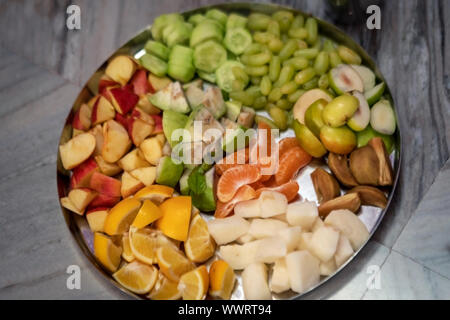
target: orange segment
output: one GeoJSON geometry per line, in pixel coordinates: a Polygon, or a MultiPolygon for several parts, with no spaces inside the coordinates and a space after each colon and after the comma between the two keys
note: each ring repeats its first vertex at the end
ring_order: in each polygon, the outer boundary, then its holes
{"type": "Polygon", "coordinates": [[[245,149],[241,149],[229,155],[217,162],[215,166],[216,172],[218,175],[222,175],[225,171],[240,164],[244,164],[248,163],[249,157],[249,150],[250,149],[246,148],[245,149]]]}
{"type": "Polygon", "coordinates": [[[202,300],[206,298],[206,294],[208,290],[209,282],[209,276],[206,267],[203,265],[183,275],[180,279],[178,286],[179,290],[182,292],[182,296],[183,300],[202,300]]]}
{"type": "Polygon", "coordinates": [[[217,218],[224,218],[228,216],[233,210],[235,206],[238,202],[243,201],[250,200],[256,198],[256,191],[252,187],[248,185],[243,185],[245,186],[240,187],[233,199],[225,203],[217,200],[215,215],[213,215],[217,218]]]}
{"type": "Polygon", "coordinates": [[[122,254],[122,258],[129,262],[133,261],[135,258],[135,257],[132,251],[130,243],[130,237],[128,232],[127,232],[123,234],[122,239],[122,250],[123,248],[122,254]]]}
{"type": "Polygon", "coordinates": [[[215,250],[215,243],[209,233],[207,223],[198,213],[192,220],[190,224],[189,232],[188,237],[184,244],[185,253],[190,260],[197,263],[201,263],[206,261],[214,254],[215,250]]]}
{"type": "Polygon", "coordinates": [[[212,263],[209,273],[210,285],[209,294],[214,297],[217,297],[225,300],[229,299],[233,290],[235,282],[235,275],[233,269],[225,261],[221,260],[217,260],[212,263]]]}
{"type": "Polygon", "coordinates": [[[147,297],[153,300],[176,300],[181,298],[181,293],[178,289],[178,283],[170,280],[161,273],[159,273],[157,281],[155,285],[150,293],[147,297]]]}
{"type": "Polygon", "coordinates": [[[163,213],[159,207],[154,204],[151,200],[145,200],[137,215],[132,224],[133,227],[139,228],[143,228],[153,222],[162,217],[163,213]]]}
{"type": "Polygon", "coordinates": [[[278,171],[275,174],[275,181],[276,185],[280,185],[285,183],[289,181],[296,175],[299,170],[305,166],[311,161],[312,157],[307,153],[300,147],[295,147],[286,151],[280,158],[278,171]]]}
{"type": "Polygon", "coordinates": [[[300,147],[300,145],[296,137],[286,137],[288,138],[281,139],[279,142],[279,157],[280,157],[287,151],[295,147],[300,147]]]}
{"type": "Polygon", "coordinates": [[[191,197],[187,196],[180,196],[171,198],[163,202],[160,206],[163,215],[160,219],[156,221],[156,227],[160,230],[167,236],[173,239],[183,241],[187,239],[189,227],[191,212],[192,208],[191,197]]]}
{"type": "Polygon", "coordinates": [[[98,232],[94,233],[94,253],[97,258],[101,263],[102,265],[112,272],[116,271],[120,263],[121,259],[121,255],[122,249],[114,244],[111,238],[108,236],[98,232]]]}
{"type": "Polygon", "coordinates": [[[195,265],[185,257],[183,253],[179,250],[175,248],[167,246],[163,246],[157,250],[157,259],[160,270],[167,278],[173,281],[178,282],[181,276],[187,272],[195,268],[195,265]]]}
{"type": "Polygon", "coordinates": [[[244,164],[246,165],[241,165],[228,169],[220,178],[217,185],[217,193],[218,199],[222,202],[227,202],[231,200],[234,196],[239,188],[245,185],[250,184],[257,181],[261,178],[261,175],[259,167],[254,165],[244,164]]]}
{"type": "Polygon", "coordinates": [[[257,196],[258,198],[262,191],[274,191],[279,192],[285,195],[288,201],[289,202],[290,202],[295,199],[298,195],[299,187],[298,183],[295,181],[290,181],[286,183],[278,186],[272,187],[264,187],[256,190],[256,198],[257,196]]]}
{"type": "Polygon", "coordinates": [[[176,246],[172,241],[167,238],[159,231],[147,228],[141,229],[137,229],[131,226],[129,234],[130,247],[134,257],[141,261],[145,263],[150,264],[156,263],[156,253],[159,248],[165,246],[171,246],[175,248],[176,246]]]}
{"type": "Polygon", "coordinates": [[[105,221],[104,228],[105,233],[109,235],[115,235],[122,234],[128,230],[131,224],[135,218],[142,203],[134,198],[128,198],[121,201],[112,208],[105,221]]]}
{"type": "Polygon", "coordinates": [[[147,265],[137,261],[133,261],[123,267],[115,273],[113,274],[113,278],[117,281],[124,287],[133,292],[139,294],[146,294],[152,289],[155,284],[157,279],[158,271],[155,267],[147,265]]]}
{"type": "Polygon", "coordinates": [[[172,197],[174,190],[173,188],[167,186],[161,185],[151,185],[149,186],[144,188],[137,192],[134,197],[139,200],[143,201],[144,200],[150,200],[156,204],[160,204],[161,203],[166,199],[172,197]]]}

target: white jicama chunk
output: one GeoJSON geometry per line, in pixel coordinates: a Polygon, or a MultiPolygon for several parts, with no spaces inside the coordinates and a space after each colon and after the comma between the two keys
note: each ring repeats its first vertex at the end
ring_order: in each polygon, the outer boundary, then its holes
{"type": "Polygon", "coordinates": [[[287,248],[285,243],[282,238],[276,237],[271,238],[267,238],[259,240],[246,244],[251,246],[254,245],[257,247],[255,257],[255,261],[259,262],[270,263],[274,262],[280,258],[284,257],[287,253],[287,248]]]}
{"type": "Polygon", "coordinates": [[[310,251],[311,249],[312,232],[305,232],[301,234],[301,235],[299,243],[297,247],[298,250],[306,250],[310,251]]]}
{"type": "Polygon", "coordinates": [[[217,219],[211,220],[207,222],[209,232],[214,239],[217,244],[220,245],[228,243],[233,241],[237,239],[248,232],[250,226],[249,222],[242,218],[236,215],[229,217],[221,219],[217,219]]]}
{"type": "Polygon", "coordinates": [[[331,226],[338,230],[347,237],[351,244],[354,251],[358,250],[366,241],[368,239],[369,235],[367,228],[361,220],[351,211],[346,209],[345,209],[340,210],[335,210],[331,211],[324,221],[326,225],[331,226]]]}
{"type": "Polygon", "coordinates": [[[294,227],[290,227],[279,231],[277,236],[279,237],[285,242],[287,251],[288,252],[294,251],[300,243],[302,235],[302,231],[300,226],[296,226],[294,227]]]}
{"type": "Polygon", "coordinates": [[[286,213],[288,203],[285,195],[278,192],[272,191],[263,191],[259,198],[261,213],[262,217],[266,218],[286,213]]]}
{"type": "Polygon", "coordinates": [[[253,263],[246,267],[242,274],[242,281],[245,298],[249,300],[271,300],[272,298],[270,290],[268,284],[268,280],[267,267],[262,263],[253,263]]]}
{"type": "Polygon", "coordinates": [[[260,204],[258,199],[253,199],[255,200],[250,200],[238,202],[234,208],[234,214],[237,216],[244,218],[248,218],[261,217],[261,211],[260,204]]]}
{"type": "Polygon", "coordinates": [[[263,238],[275,236],[278,232],[280,230],[287,228],[288,224],[284,222],[274,219],[255,219],[250,223],[250,227],[247,233],[257,239],[261,239],[263,238]]]}
{"type": "Polygon", "coordinates": [[[270,217],[273,219],[275,219],[288,223],[287,219],[286,214],[282,214],[274,216],[270,217]]]}
{"type": "Polygon", "coordinates": [[[332,228],[333,227],[324,226],[319,228],[313,233],[311,241],[311,253],[313,254],[323,262],[329,261],[334,255],[336,251],[339,238],[339,232],[332,228]]]}
{"type": "Polygon", "coordinates": [[[319,228],[323,226],[324,226],[324,222],[323,221],[319,216],[315,221],[311,229],[311,232],[313,232],[317,230],[319,228]]]}
{"type": "Polygon", "coordinates": [[[337,267],[334,258],[331,258],[329,261],[320,263],[320,275],[327,276],[328,276],[334,273],[337,269],[337,267]]]}
{"type": "Polygon", "coordinates": [[[288,205],[287,212],[286,216],[289,224],[293,226],[301,226],[303,230],[307,231],[311,229],[315,221],[318,216],[318,212],[317,205],[313,202],[304,202],[298,201],[288,205]]]}
{"type": "Polygon", "coordinates": [[[245,234],[243,235],[236,240],[239,244],[244,244],[255,240],[256,239],[252,236],[248,234],[245,234]]]}
{"type": "Polygon", "coordinates": [[[236,245],[238,244],[221,246],[219,250],[219,254],[222,258],[224,260],[235,270],[239,270],[243,269],[257,260],[255,259],[258,247],[257,241],[253,241],[242,245],[236,245]]]}
{"type": "Polygon", "coordinates": [[[273,267],[272,275],[270,280],[269,283],[270,288],[272,292],[279,293],[286,291],[290,289],[289,276],[287,270],[287,268],[285,258],[281,258],[276,261],[273,267]]]}
{"type": "Polygon", "coordinates": [[[320,264],[319,260],[308,252],[309,251],[296,251],[289,253],[286,257],[286,261],[287,269],[289,276],[289,281],[291,289],[297,293],[301,293],[305,291],[318,283],[320,279],[320,270],[319,266],[320,264]]]}
{"type": "Polygon", "coordinates": [[[343,264],[352,256],[354,252],[349,240],[348,239],[344,234],[340,234],[340,235],[335,256],[335,262],[337,266],[338,267],[339,267],[343,264]]]}

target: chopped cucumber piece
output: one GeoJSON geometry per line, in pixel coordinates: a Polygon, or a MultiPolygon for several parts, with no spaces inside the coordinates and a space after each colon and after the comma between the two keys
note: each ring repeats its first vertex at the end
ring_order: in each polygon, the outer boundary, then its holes
{"type": "Polygon", "coordinates": [[[212,83],[216,83],[216,74],[214,73],[207,73],[200,70],[197,70],[197,73],[200,78],[208,82],[212,83]]]}
{"type": "Polygon", "coordinates": [[[144,68],[148,70],[153,74],[159,77],[166,75],[168,68],[167,63],[163,60],[151,54],[145,53],[147,54],[143,55],[140,59],[140,63],[144,68]]]}
{"type": "Polygon", "coordinates": [[[394,147],[394,139],[392,135],[385,135],[378,132],[373,129],[369,124],[363,131],[357,132],[357,147],[359,148],[367,145],[368,142],[374,137],[381,137],[385,145],[388,154],[389,154],[393,151],[394,147]]]}
{"type": "Polygon", "coordinates": [[[364,95],[367,101],[370,106],[372,105],[380,99],[384,92],[385,88],[386,87],[384,82],[381,82],[381,83],[375,86],[375,87],[368,91],[364,93],[364,95]]]}
{"type": "Polygon", "coordinates": [[[373,129],[378,132],[383,134],[390,135],[394,133],[396,128],[396,122],[394,110],[393,110],[389,101],[384,99],[376,103],[371,109],[370,119],[370,123],[373,129]]]}
{"type": "Polygon", "coordinates": [[[236,78],[233,72],[233,67],[238,67],[244,70],[244,66],[242,63],[235,61],[227,61],[221,65],[216,71],[216,77],[218,86],[223,90],[227,92],[243,90],[247,85],[249,83],[241,79],[239,83],[241,88],[234,88],[233,83],[236,78]]]}
{"type": "Polygon", "coordinates": [[[179,45],[187,44],[190,38],[191,32],[192,32],[191,25],[182,21],[176,21],[164,27],[162,34],[163,40],[165,44],[169,47],[173,47],[174,45],[181,44],[179,45]]]}
{"type": "Polygon", "coordinates": [[[206,17],[204,15],[200,14],[195,14],[191,16],[190,16],[188,20],[188,22],[194,25],[198,25],[198,24],[206,19],[206,17]]]}
{"type": "Polygon", "coordinates": [[[193,47],[205,41],[210,40],[215,40],[222,43],[223,35],[223,30],[220,24],[213,20],[209,19],[205,19],[205,20],[201,22],[193,29],[190,40],[190,46],[193,47]]]}
{"type": "Polygon", "coordinates": [[[158,41],[162,40],[162,33],[165,27],[172,23],[179,21],[183,22],[184,21],[183,17],[179,14],[165,14],[161,15],[155,19],[151,29],[152,36],[154,40],[158,41]]]}
{"type": "Polygon", "coordinates": [[[226,13],[220,10],[216,9],[211,9],[206,12],[205,16],[208,18],[218,21],[221,25],[225,27],[226,23],[227,23],[228,17],[226,13]]]}
{"type": "Polygon", "coordinates": [[[196,68],[205,72],[211,73],[215,71],[221,64],[227,60],[227,53],[224,47],[220,44],[213,40],[209,40],[196,46],[194,52],[194,64],[196,68]]]}
{"type": "Polygon", "coordinates": [[[175,187],[179,180],[183,172],[184,167],[182,163],[176,164],[169,156],[165,156],[160,159],[157,167],[156,182],[159,184],[166,185],[171,187],[175,187]]]}
{"type": "Polygon", "coordinates": [[[236,28],[245,28],[247,23],[247,20],[249,20],[245,17],[235,13],[231,13],[228,18],[226,25],[226,29],[228,30],[236,28]]]}
{"type": "Polygon", "coordinates": [[[167,86],[154,94],[149,98],[150,102],[155,106],[163,110],[171,110],[176,111],[182,113],[186,113],[190,111],[189,105],[187,102],[180,84],[179,82],[172,82],[167,86]]]}
{"type": "Polygon", "coordinates": [[[365,66],[359,65],[351,65],[352,68],[358,73],[362,80],[363,81],[364,91],[365,92],[372,89],[375,85],[376,78],[375,74],[372,70],[365,66]]]}
{"type": "Polygon", "coordinates": [[[221,90],[217,87],[215,86],[211,86],[206,89],[202,103],[204,107],[208,109],[213,115],[216,119],[220,118],[224,115],[226,111],[226,107],[222,94],[221,90]]]}
{"type": "Polygon", "coordinates": [[[189,195],[190,191],[188,183],[188,180],[189,176],[193,169],[187,168],[186,168],[183,173],[183,174],[180,179],[179,183],[180,187],[180,193],[183,195],[189,195]]]}
{"type": "Polygon", "coordinates": [[[237,55],[241,54],[251,45],[252,41],[252,37],[250,33],[246,29],[242,28],[235,28],[227,30],[226,35],[224,40],[224,44],[228,50],[237,55]]]}
{"type": "Polygon", "coordinates": [[[232,121],[236,122],[241,111],[242,105],[242,103],[238,101],[227,101],[225,102],[227,110],[226,113],[227,118],[231,120],[232,121]]]}
{"type": "Polygon", "coordinates": [[[169,58],[168,67],[168,74],[173,78],[180,81],[184,82],[188,82],[194,77],[195,73],[195,68],[193,65],[193,50],[187,47],[179,45],[177,45],[172,48],[169,58]]]}
{"type": "Polygon", "coordinates": [[[214,167],[208,171],[204,174],[206,181],[206,188],[199,194],[191,192],[192,200],[193,205],[201,211],[206,212],[213,212],[216,208],[216,201],[214,189],[214,167]]]}
{"type": "Polygon", "coordinates": [[[176,140],[172,137],[173,132],[177,129],[184,129],[188,120],[188,116],[171,110],[167,110],[163,112],[163,117],[162,121],[163,129],[164,134],[171,147],[173,147],[182,140],[182,137],[176,140]]]}
{"type": "Polygon", "coordinates": [[[160,42],[150,40],[146,43],[145,47],[146,53],[150,53],[159,58],[166,61],[168,60],[170,51],[165,45],[160,42]]]}

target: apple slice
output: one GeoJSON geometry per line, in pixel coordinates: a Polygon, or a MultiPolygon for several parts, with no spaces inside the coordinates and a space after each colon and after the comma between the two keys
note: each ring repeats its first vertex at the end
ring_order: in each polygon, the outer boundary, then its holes
{"type": "Polygon", "coordinates": [[[114,176],[118,174],[122,171],[122,168],[116,164],[114,163],[109,163],[104,160],[100,155],[96,156],[95,155],[95,160],[98,165],[99,169],[100,167],[100,172],[108,176],[114,176]]]}
{"type": "Polygon", "coordinates": [[[142,95],[152,91],[153,88],[150,85],[148,81],[147,75],[147,71],[143,69],[138,69],[135,73],[130,82],[133,86],[133,92],[137,95],[142,95]]]}
{"type": "Polygon", "coordinates": [[[136,64],[133,59],[124,55],[120,55],[115,57],[109,62],[107,67],[104,73],[108,76],[114,81],[121,84],[121,85],[125,85],[131,78],[135,72],[136,68],[136,64]]]}
{"type": "Polygon", "coordinates": [[[81,130],[75,128],[72,128],[72,138],[75,137],[80,134],[85,133],[83,132],[85,131],[81,130]]]}
{"type": "Polygon", "coordinates": [[[150,73],[148,77],[148,80],[151,86],[155,92],[160,90],[164,88],[169,84],[172,82],[168,77],[158,77],[150,73]]]}
{"type": "Polygon", "coordinates": [[[92,201],[87,208],[89,210],[93,208],[102,207],[106,207],[110,208],[117,204],[120,200],[120,195],[119,197],[111,196],[103,194],[98,194],[92,201]]]}
{"type": "Polygon", "coordinates": [[[91,177],[94,172],[99,170],[99,167],[97,163],[93,158],[90,158],[78,166],[73,169],[73,173],[71,177],[70,184],[71,189],[74,189],[84,187],[88,187],[90,182],[91,177]]]}
{"type": "Polygon", "coordinates": [[[90,133],[94,135],[96,142],[96,144],[95,149],[93,154],[94,156],[101,155],[101,153],[103,146],[104,141],[103,134],[103,130],[101,125],[96,125],[95,127],[90,130],[90,133]]]}
{"type": "Polygon", "coordinates": [[[92,110],[92,114],[91,118],[93,125],[99,124],[109,120],[114,119],[115,113],[114,107],[112,105],[105,97],[101,96],[96,100],[92,110]]]}
{"type": "Polygon", "coordinates": [[[60,199],[61,205],[65,208],[79,215],[83,215],[83,211],[78,210],[70,200],[68,197],[65,197],[60,199]]]}
{"type": "Polygon", "coordinates": [[[132,117],[129,122],[128,132],[131,137],[132,140],[135,145],[138,146],[149,136],[150,136],[153,131],[154,126],[149,124],[149,123],[142,120],[138,118],[134,118],[132,117]]]}
{"type": "Polygon", "coordinates": [[[155,122],[152,116],[147,113],[142,109],[137,106],[132,110],[131,117],[139,119],[153,126],[154,126],[155,122]]]}
{"type": "Polygon", "coordinates": [[[72,123],[72,127],[75,129],[86,131],[87,130],[91,127],[91,115],[92,111],[87,104],[82,104],[78,110],[75,114],[72,123]]]}
{"type": "Polygon", "coordinates": [[[135,169],[129,173],[136,179],[137,179],[142,182],[145,186],[149,186],[153,184],[156,178],[156,167],[147,167],[143,168],[139,168],[135,169]]]}
{"type": "Polygon", "coordinates": [[[328,77],[330,86],[338,95],[342,95],[346,92],[350,92],[355,90],[360,92],[364,92],[364,86],[363,81],[358,73],[350,65],[341,64],[334,68],[329,71],[328,77]]]}
{"type": "Polygon", "coordinates": [[[154,127],[153,134],[156,134],[163,133],[163,128],[162,117],[159,115],[151,115],[154,121],[155,126],[154,127]]]}
{"type": "Polygon", "coordinates": [[[88,105],[91,110],[99,98],[101,96],[97,94],[97,95],[94,96],[88,100],[87,105],[88,105]]]}
{"type": "Polygon", "coordinates": [[[104,224],[109,211],[109,208],[105,207],[98,207],[88,210],[86,213],[86,218],[89,226],[92,232],[103,232],[104,230],[104,224]]]}
{"type": "Polygon", "coordinates": [[[63,166],[67,170],[72,169],[79,165],[89,158],[92,154],[95,148],[96,144],[96,139],[92,134],[88,133],[84,133],[78,135],[59,147],[60,154],[63,166]]]}
{"type": "Polygon", "coordinates": [[[71,202],[79,212],[83,212],[93,199],[97,196],[97,192],[87,188],[80,188],[78,189],[74,189],[69,192],[68,196],[71,202]]]}
{"type": "Polygon", "coordinates": [[[147,162],[144,157],[141,150],[137,149],[134,149],[123,157],[117,163],[123,170],[128,172],[134,170],[138,168],[146,167],[150,167],[150,163],[147,162]]]}
{"type": "Polygon", "coordinates": [[[108,76],[105,73],[100,79],[98,87],[98,90],[99,94],[102,94],[107,87],[117,86],[119,84],[113,80],[108,76]]]}
{"type": "Polygon", "coordinates": [[[359,103],[358,108],[351,118],[348,120],[347,124],[352,130],[357,131],[361,131],[365,129],[369,123],[370,119],[370,114],[371,114],[369,106],[363,94],[357,91],[353,91],[352,95],[357,98],[359,103]]]}
{"type": "Polygon", "coordinates": [[[145,187],[145,186],[140,180],[136,179],[130,174],[128,172],[124,172],[122,175],[121,184],[121,194],[123,198],[127,198],[128,197],[135,194],[136,192],[145,187]]]}
{"type": "Polygon", "coordinates": [[[102,150],[102,156],[106,162],[114,163],[124,156],[131,147],[132,143],[127,132],[124,127],[117,122],[113,120],[109,120],[104,124],[103,128],[104,144],[102,150]]]}
{"type": "Polygon", "coordinates": [[[140,108],[148,114],[152,115],[155,114],[155,115],[161,113],[161,110],[153,105],[150,101],[150,98],[152,94],[148,93],[147,94],[143,94],[139,95],[139,100],[136,106],[140,108]]]}
{"type": "Polygon", "coordinates": [[[140,149],[143,153],[146,160],[152,165],[158,165],[159,161],[162,156],[162,146],[158,138],[157,137],[153,137],[145,140],[139,145],[140,149]]]}
{"type": "Polygon", "coordinates": [[[124,116],[119,113],[116,113],[114,119],[115,121],[119,123],[125,128],[128,130],[129,126],[129,124],[131,117],[129,114],[124,116]]]}
{"type": "Polygon", "coordinates": [[[121,181],[110,177],[98,172],[94,172],[91,178],[89,187],[94,190],[104,195],[112,197],[120,197],[121,193],[121,181]]]}
{"type": "Polygon", "coordinates": [[[139,100],[139,96],[135,94],[131,91],[129,87],[121,87],[117,88],[108,88],[107,91],[111,100],[113,106],[117,112],[123,115],[126,114],[134,108],[139,100]]]}

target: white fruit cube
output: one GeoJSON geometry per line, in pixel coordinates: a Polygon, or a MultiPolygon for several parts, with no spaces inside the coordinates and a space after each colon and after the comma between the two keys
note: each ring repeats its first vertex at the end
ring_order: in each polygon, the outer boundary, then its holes
{"type": "Polygon", "coordinates": [[[272,292],[279,293],[286,291],[290,289],[289,276],[287,271],[287,267],[286,263],[285,258],[281,258],[276,261],[273,267],[272,275],[270,281],[270,288],[272,292]]]}
{"type": "Polygon", "coordinates": [[[369,236],[369,233],[366,226],[364,224],[352,211],[345,209],[340,210],[335,210],[329,213],[325,220],[325,224],[333,227],[338,230],[347,237],[351,244],[354,251],[358,250],[367,240],[369,236]]]}
{"type": "Polygon", "coordinates": [[[317,205],[313,202],[304,202],[298,201],[288,205],[287,212],[286,216],[289,224],[293,226],[301,226],[303,231],[310,231],[315,221],[318,216],[318,212],[317,205]]]}
{"type": "Polygon", "coordinates": [[[273,191],[263,191],[259,197],[261,212],[261,216],[265,218],[274,216],[286,213],[288,203],[285,195],[281,193],[273,191]]]}
{"type": "Polygon", "coordinates": [[[65,169],[69,170],[74,168],[89,158],[94,151],[96,144],[96,139],[92,134],[88,133],[83,133],[78,135],[59,147],[60,155],[62,163],[65,169]]]}
{"type": "Polygon", "coordinates": [[[288,223],[287,219],[286,214],[282,214],[274,216],[270,217],[273,219],[275,219],[288,223]]]}
{"type": "Polygon", "coordinates": [[[323,226],[315,231],[312,236],[311,243],[311,253],[321,260],[323,262],[329,261],[334,255],[336,251],[339,238],[339,232],[334,229],[333,227],[323,226]]]}
{"type": "Polygon", "coordinates": [[[258,243],[256,241],[252,241],[243,245],[236,245],[238,244],[220,246],[219,253],[222,259],[226,261],[234,270],[239,270],[243,269],[256,261],[255,257],[257,252],[258,247],[258,243]]]}
{"type": "Polygon", "coordinates": [[[318,283],[320,279],[320,267],[319,269],[320,261],[308,252],[309,251],[296,251],[289,253],[286,257],[286,261],[287,269],[289,276],[289,281],[291,289],[297,293],[301,293],[312,287],[318,283]]]}
{"type": "Polygon", "coordinates": [[[239,244],[244,244],[255,240],[252,236],[248,234],[245,234],[241,236],[236,240],[239,244]]]}
{"type": "Polygon", "coordinates": [[[311,232],[303,232],[301,235],[299,243],[297,249],[300,250],[306,250],[310,251],[311,246],[312,234],[311,232]]]}
{"type": "Polygon", "coordinates": [[[279,237],[283,240],[286,245],[287,252],[290,252],[295,250],[299,244],[301,240],[302,232],[301,227],[297,226],[295,227],[291,227],[284,229],[280,230],[278,233],[278,237],[279,237]]]}
{"type": "Polygon", "coordinates": [[[220,245],[229,243],[237,239],[247,233],[250,227],[250,223],[244,219],[235,215],[230,217],[219,219],[209,220],[207,223],[209,232],[214,239],[217,244],[220,245]]]}
{"type": "Polygon", "coordinates": [[[258,199],[256,199],[252,200],[242,201],[236,204],[234,210],[235,215],[244,218],[248,218],[261,217],[261,211],[260,204],[258,199]]]}
{"type": "Polygon", "coordinates": [[[248,231],[249,235],[253,236],[254,238],[259,239],[275,236],[279,231],[288,227],[287,223],[274,219],[253,219],[251,223],[248,231]]]}
{"type": "Polygon", "coordinates": [[[334,258],[331,258],[329,261],[320,263],[320,275],[327,276],[328,276],[334,273],[337,269],[337,267],[334,258]]]}
{"type": "Polygon", "coordinates": [[[245,268],[242,274],[242,281],[245,298],[249,300],[270,300],[272,299],[270,290],[268,285],[268,281],[267,268],[263,263],[254,263],[245,268]]]}
{"type": "Polygon", "coordinates": [[[287,254],[287,247],[284,241],[279,237],[273,237],[271,238],[267,238],[259,240],[246,244],[251,246],[254,245],[257,247],[255,257],[255,261],[259,262],[268,263],[272,263],[279,259],[283,257],[287,254]]]}
{"type": "Polygon", "coordinates": [[[352,256],[354,252],[349,240],[346,236],[341,233],[339,239],[336,252],[335,255],[335,260],[337,267],[339,267],[343,264],[352,256]]]}
{"type": "Polygon", "coordinates": [[[323,226],[324,226],[324,224],[323,220],[319,217],[317,217],[311,229],[311,232],[313,232],[317,230],[319,228],[323,226]]]}
{"type": "Polygon", "coordinates": [[[157,166],[162,155],[162,147],[160,142],[158,138],[157,137],[153,137],[145,140],[139,146],[141,151],[142,151],[145,158],[150,164],[157,166]]]}

